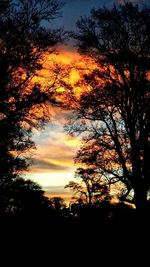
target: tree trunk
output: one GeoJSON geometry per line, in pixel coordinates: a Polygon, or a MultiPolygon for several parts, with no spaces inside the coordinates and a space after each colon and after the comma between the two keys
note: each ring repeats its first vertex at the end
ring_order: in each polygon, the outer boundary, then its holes
{"type": "Polygon", "coordinates": [[[89,205],[92,206],[92,195],[90,190],[89,193],[89,205]]]}
{"type": "Polygon", "coordinates": [[[135,191],[134,195],[135,203],[137,214],[137,219],[141,221],[139,222],[145,222],[147,214],[147,190],[145,189],[141,186],[142,187],[135,188],[134,193],[135,191]]]}

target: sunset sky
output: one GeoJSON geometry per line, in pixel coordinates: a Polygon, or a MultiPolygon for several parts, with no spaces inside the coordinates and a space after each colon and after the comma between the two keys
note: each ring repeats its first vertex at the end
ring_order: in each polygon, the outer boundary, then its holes
{"type": "MultiPolygon", "coordinates": [[[[80,139],[75,139],[70,137],[65,133],[63,128],[65,121],[66,112],[63,111],[59,108],[53,108],[52,113],[52,118],[51,123],[46,126],[44,130],[39,132],[35,132],[33,138],[36,144],[37,149],[33,152],[32,158],[34,163],[31,167],[29,172],[26,176],[31,179],[43,186],[43,189],[49,192],[56,194],[61,192],[65,194],[64,187],[68,182],[73,179],[74,173],[76,167],[74,164],[74,157],[78,148],[80,147],[80,139]]],[[[115,1],[109,0],[67,0],[65,5],[63,9],[63,16],[55,21],[54,26],[59,27],[63,27],[67,30],[74,30],[76,21],[81,16],[88,15],[92,7],[99,7],[112,5],[115,1]]],[[[57,56],[57,60],[65,64],[71,63],[71,60],[78,60],[78,54],[73,46],[73,42],[69,42],[68,47],[67,45],[61,48],[60,55],[57,56]]],[[[71,79],[76,79],[76,73],[73,73],[71,79]]],[[[123,1],[119,0],[115,2],[121,2],[123,1]]],[[[139,1],[143,3],[145,1],[139,1]]],[[[66,195],[68,192],[66,189],[66,195]]]]}

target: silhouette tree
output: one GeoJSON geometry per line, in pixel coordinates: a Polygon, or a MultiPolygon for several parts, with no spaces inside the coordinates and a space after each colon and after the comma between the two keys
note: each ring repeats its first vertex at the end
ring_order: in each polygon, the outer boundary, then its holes
{"type": "Polygon", "coordinates": [[[66,205],[63,198],[59,197],[53,197],[49,199],[51,200],[50,201],[52,208],[58,211],[59,211],[65,208],[66,206],[66,205]]]}
{"type": "Polygon", "coordinates": [[[133,190],[133,197],[136,207],[139,212],[143,211],[147,204],[147,193],[150,188],[150,181],[149,177],[150,171],[149,165],[150,137],[150,107],[149,103],[150,97],[150,82],[149,78],[150,64],[150,8],[140,9],[138,6],[131,3],[125,3],[124,5],[114,6],[112,9],[102,8],[96,10],[92,9],[90,17],[82,17],[77,23],[78,31],[74,34],[80,53],[92,57],[98,67],[90,74],[83,75],[83,81],[86,86],[85,90],[81,95],[79,101],[75,103],[71,121],[68,130],[71,134],[76,132],[85,134],[85,146],[82,147],[78,155],[81,162],[86,162],[86,164],[95,164],[100,173],[108,179],[110,183],[122,182],[126,189],[124,200],[133,190]]]}
{"type": "Polygon", "coordinates": [[[75,174],[75,178],[79,178],[81,180],[78,182],[71,181],[64,187],[66,188],[70,188],[75,194],[75,196],[78,196],[77,201],[78,199],[78,203],[87,204],[91,206],[94,204],[98,204],[103,200],[109,199],[109,193],[107,185],[102,180],[99,174],[92,168],[88,168],[84,169],[82,168],[78,168],[75,174]]]}
{"type": "Polygon", "coordinates": [[[53,197],[49,199],[50,205],[52,210],[51,217],[51,222],[53,219],[53,223],[56,224],[62,225],[66,222],[68,221],[69,223],[69,219],[70,215],[69,210],[66,206],[65,200],[62,198],[58,196],[59,197],[53,197]]]}
{"type": "Polygon", "coordinates": [[[36,216],[47,215],[50,210],[50,202],[47,197],[44,196],[44,192],[38,184],[30,180],[25,180],[21,178],[19,178],[7,183],[3,183],[3,186],[1,183],[0,190],[0,205],[1,215],[11,215],[16,216],[14,215],[20,216],[21,215],[26,217],[30,216],[30,218],[36,216]]]}
{"type": "Polygon", "coordinates": [[[62,31],[61,29],[50,29],[51,23],[53,20],[59,16],[59,11],[62,6],[62,2],[55,0],[14,0],[1,0],[0,11],[0,156],[0,178],[2,184],[7,183],[20,175],[18,174],[28,167],[29,161],[27,160],[26,153],[29,149],[34,148],[34,144],[31,139],[31,136],[33,127],[40,127],[49,119],[46,106],[46,101],[53,102],[50,91],[42,90],[42,86],[39,84],[34,84],[32,81],[33,77],[37,75],[37,71],[42,68],[42,59],[44,53],[52,53],[55,49],[55,45],[61,41],[62,31]]]}

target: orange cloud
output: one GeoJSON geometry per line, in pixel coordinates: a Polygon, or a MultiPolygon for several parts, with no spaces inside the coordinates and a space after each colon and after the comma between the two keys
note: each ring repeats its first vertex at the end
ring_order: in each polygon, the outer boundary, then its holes
{"type": "MultiPolygon", "coordinates": [[[[48,111],[51,117],[51,123],[47,125],[44,131],[40,132],[35,131],[33,138],[36,144],[37,149],[34,153],[32,159],[33,159],[33,163],[30,168],[29,172],[27,176],[38,182],[42,185],[64,185],[73,178],[74,172],[76,168],[74,165],[74,158],[77,151],[81,143],[80,139],[67,136],[63,129],[63,126],[66,121],[65,116],[69,112],[57,107],[48,106],[48,111]]],[[[53,55],[47,55],[47,54],[43,56],[43,69],[38,72],[36,77],[32,78],[32,83],[38,82],[42,84],[44,88],[52,85],[56,86],[57,90],[63,90],[65,89],[60,87],[59,79],[64,79],[64,81],[69,82],[72,87],[79,82],[81,73],[82,72],[88,73],[91,69],[95,67],[93,62],[90,65],[90,61],[85,58],[81,57],[77,52],[69,51],[61,51],[60,53],[53,55]],[[58,80],[54,81],[57,76],[58,80]]],[[[76,93],[78,94],[83,90],[82,85],[76,86],[76,93]]]]}
{"type": "MultiPolygon", "coordinates": [[[[80,80],[80,76],[81,72],[88,73],[93,69],[97,66],[96,65],[92,59],[84,56],[81,56],[78,52],[74,51],[72,51],[62,50],[55,54],[44,54],[43,56],[42,63],[43,61],[43,66],[42,70],[38,71],[36,76],[32,78],[32,83],[42,83],[42,85],[47,87],[48,86],[54,85],[54,80],[58,86],[59,83],[59,88],[60,86],[59,79],[68,82],[73,86],[74,85],[80,80]],[[57,79],[55,81],[55,79],[57,75],[57,79]]],[[[60,90],[60,88],[56,89],[60,90]]]]}

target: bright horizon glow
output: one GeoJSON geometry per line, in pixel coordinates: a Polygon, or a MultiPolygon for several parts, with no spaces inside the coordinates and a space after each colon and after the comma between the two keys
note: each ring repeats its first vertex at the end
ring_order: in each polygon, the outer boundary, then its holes
{"type": "Polygon", "coordinates": [[[65,186],[69,181],[73,179],[74,174],[76,167],[74,164],[74,157],[76,153],[77,149],[80,145],[80,141],[78,139],[74,139],[70,137],[64,132],[62,123],[60,117],[58,122],[54,124],[54,123],[47,125],[44,131],[38,132],[33,136],[37,149],[33,153],[32,160],[33,158],[33,165],[31,165],[29,171],[26,175],[26,178],[29,178],[38,183],[42,186],[65,186]]]}
{"type": "Polygon", "coordinates": [[[72,168],[69,173],[69,171],[63,173],[64,172],[52,172],[52,171],[44,173],[39,172],[33,173],[29,173],[25,175],[25,178],[31,179],[35,182],[39,183],[42,187],[51,187],[49,186],[56,187],[64,187],[69,181],[73,179],[74,175],[74,172],[76,168],[72,168]]]}

